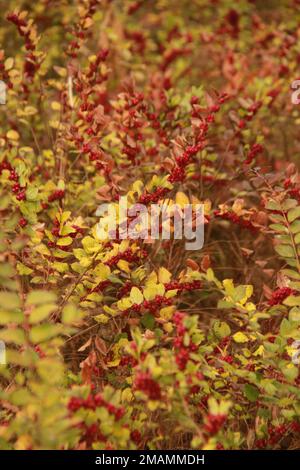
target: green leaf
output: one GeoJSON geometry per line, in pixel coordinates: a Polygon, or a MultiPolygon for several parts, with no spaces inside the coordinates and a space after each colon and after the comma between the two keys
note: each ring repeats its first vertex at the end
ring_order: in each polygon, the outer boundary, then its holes
{"type": "Polygon", "coordinates": [[[282,273],[286,276],[292,279],[299,280],[300,280],[300,274],[297,272],[293,270],[289,269],[285,269],[281,271],[283,272],[282,273]]]}
{"type": "Polygon", "coordinates": [[[285,377],[288,379],[293,381],[294,380],[298,377],[298,371],[299,373],[298,366],[297,368],[294,364],[290,363],[291,364],[288,364],[283,367],[282,366],[282,371],[285,377]]]}
{"type": "Polygon", "coordinates": [[[298,306],[300,306],[300,296],[288,296],[283,302],[283,304],[291,307],[298,306]]]}
{"type": "Polygon", "coordinates": [[[6,343],[13,343],[20,346],[25,344],[25,334],[23,330],[18,328],[16,329],[4,329],[0,331],[0,339],[4,341],[6,343]]]}
{"type": "Polygon", "coordinates": [[[43,381],[49,384],[57,384],[63,380],[64,369],[63,364],[59,361],[55,360],[51,358],[44,358],[37,363],[37,369],[38,373],[43,381]]]}
{"type": "Polygon", "coordinates": [[[62,325],[58,324],[54,325],[50,324],[44,324],[33,327],[30,331],[30,340],[35,344],[37,344],[48,340],[58,335],[62,330],[62,325]]]}
{"type": "Polygon", "coordinates": [[[8,310],[13,310],[17,308],[20,308],[20,300],[17,294],[9,292],[0,292],[0,306],[5,309],[8,310]]]}
{"type": "Polygon", "coordinates": [[[33,324],[38,323],[42,321],[49,316],[52,312],[56,310],[57,307],[56,304],[51,303],[53,304],[45,304],[38,307],[34,308],[30,314],[29,319],[30,323],[33,324]]]}
{"type": "Polygon", "coordinates": [[[280,335],[284,337],[290,337],[291,334],[295,328],[293,324],[285,318],[284,318],[281,323],[280,326],[280,335]]]}
{"type": "Polygon", "coordinates": [[[259,396],[259,392],[258,388],[250,384],[245,384],[243,391],[245,396],[249,401],[253,402],[257,401],[257,400],[259,396]]]}
{"type": "Polygon", "coordinates": [[[300,217],[300,206],[299,206],[292,209],[288,212],[288,220],[290,223],[292,222],[300,217]]]}
{"type": "Polygon", "coordinates": [[[300,220],[296,220],[295,223],[294,221],[290,227],[290,231],[294,234],[296,234],[300,232],[300,220]]]}
{"type": "Polygon", "coordinates": [[[52,292],[40,290],[36,290],[29,293],[27,297],[26,304],[29,305],[37,305],[55,302],[56,298],[56,295],[52,292]]]}
{"type": "Polygon", "coordinates": [[[297,233],[294,239],[294,240],[296,244],[296,245],[300,244],[300,233],[297,233]]]}
{"type": "Polygon", "coordinates": [[[281,256],[285,258],[294,258],[295,256],[294,250],[293,250],[292,246],[288,245],[279,245],[275,247],[275,251],[281,256]]]}
{"type": "Polygon", "coordinates": [[[266,209],[273,211],[282,211],[282,207],[281,206],[278,202],[274,201],[268,201],[266,205],[266,209]]]}
{"type": "Polygon", "coordinates": [[[280,233],[280,232],[285,233],[289,232],[288,231],[287,227],[283,226],[285,225],[277,224],[271,224],[270,227],[273,231],[280,233]]]}
{"type": "Polygon", "coordinates": [[[67,272],[69,268],[69,265],[66,263],[56,261],[56,262],[53,263],[53,268],[59,272],[62,273],[67,272]]]}
{"type": "Polygon", "coordinates": [[[141,319],[141,322],[144,327],[148,329],[153,330],[153,329],[155,325],[155,319],[153,315],[149,313],[145,313],[141,319]]]}
{"type": "Polygon", "coordinates": [[[29,186],[26,190],[26,200],[29,201],[34,201],[38,200],[38,189],[37,187],[29,186]]]}
{"type": "Polygon", "coordinates": [[[61,238],[57,241],[57,245],[60,246],[70,246],[68,245],[72,244],[73,240],[71,237],[67,236],[62,238],[61,238]]]}
{"type": "Polygon", "coordinates": [[[23,322],[24,320],[24,316],[23,312],[19,311],[0,311],[0,324],[3,325],[7,325],[10,323],[15,323],[19,324],[23,322]]]}
{"type": "Polygon", "coordinates": [[[224,322],[219,321],[215,321],[213,325],[213,331],[216,337],[220,339],[221,339],[230,335],[231,334],[231,330],[228,324],[224,322]]]}
{"type": "Polygon", "coordinates": [[[64,324],[72,324],[77,322],[81,320],[84,316],[84,312],[78,309],[75,305],[70,304],[65,307],[64,308],[62,314],[62,320],[64,324]]]}

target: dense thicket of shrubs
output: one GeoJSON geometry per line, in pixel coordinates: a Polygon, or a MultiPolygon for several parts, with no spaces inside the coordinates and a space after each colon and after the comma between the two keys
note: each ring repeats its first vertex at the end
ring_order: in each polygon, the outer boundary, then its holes
{"type": "Polygon", "coordinates": [[[1,365],[0,449],[221,449],[298,448],[300,435],[300,381],[297,346],[300,335],[300,250],[299,107],[291,102],[291,83],[297,78],[300,60],[299,1],[160,0],[146,1],[72,0],[11,1],[1,6],[4,17],[0,35],[0,78],[6,86],[6,104],[0,106],[1,237],[0,242],[0,338],[6,345],[6,365],[1,365]],[[103,202],[115,202],[127,194],[129,204],[205,203],[205,243],[201,250],[187,251],[183,240],[101,240],[97,234],[96,208],[103,202]]]}

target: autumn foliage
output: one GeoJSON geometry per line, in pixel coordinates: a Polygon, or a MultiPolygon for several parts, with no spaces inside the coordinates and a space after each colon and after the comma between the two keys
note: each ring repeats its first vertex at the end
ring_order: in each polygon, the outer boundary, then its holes
{"type": "Polygon", "coordinates": [[[299,107],[291,102],[291,83],[298,78],[300,61],[300,1],[160,0],[63,0],[13,1],[2,3],[3,25],[0,31],[0,78],[6,86],[6,103],[0,106],[0,236],[0,338],[6,345],[6,364],[0,365],[0,449],[292,449],[300,447],[300,382],[298,349],[300,337],[300,246],[299,107]],[[202,250],[188,251],[183,240],[98,239],[96,209],[103,201],[117,204],[120,197],[126,195],[130,204],[205,204],[205,241],[202,250]]]}

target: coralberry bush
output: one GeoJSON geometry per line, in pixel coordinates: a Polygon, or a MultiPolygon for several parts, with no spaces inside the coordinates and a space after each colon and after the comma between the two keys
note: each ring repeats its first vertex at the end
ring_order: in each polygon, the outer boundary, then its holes
{"type": "Polygon", "coordinates": [[[1,7],[5,18],[0,33],[0,78],[6,87],[6,103],[0,107],[0,191],[1,236],[0,241],[0,340],[6,344],[6,364],[0,365],[0,449],[283,449],[300,447],[300,377],[297,345],[300,338],[300,246],[299,107],[291,102],[291,83],[296,80],[300,61],[299,38],[300,2],[201,0],[188,1],[54,0],[12,0],[1,7]],[[117,205],[121,196],[127,196],[129,204],[164,205],[204,204],[205,242],[201,250],[187,251],[183,240],[124,239],[98,237],[96,208],[103,202],[117,205]]]}

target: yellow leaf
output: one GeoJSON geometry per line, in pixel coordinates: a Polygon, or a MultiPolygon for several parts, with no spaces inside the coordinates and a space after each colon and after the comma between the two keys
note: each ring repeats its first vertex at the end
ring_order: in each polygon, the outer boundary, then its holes
{"type": "Polygon", "coordinates": [[[94,318],[98,323],[102,323],[105,324],[109,321],[109,317],[103,314],[101,314],[94,317],[94,318]]]}
{"type": "Polygon", "coordinates": [[[160,267],[159,270],[158,274],[158,278],[159,282],[163,283],[164,284],[170,282],[171,278],[171,274],[168,270],[163,267],[160,267]]]}
{"type": "Polygon", "coordinates": [[[153,287],[153,285],[145,288],[143,292],[144,296],[147,301],[153,300],[157,294],[157,290],[155,284],[153,287]]]}
{"type": "Polygon", "coordinates": [[[244,287],[246,287],[245,295],[244,298],[240,300],[241,305],[244,305],[251,296],[252,296],[253,292],[253,287],[252,285],[248,285],[244,287]]]}
{"type": "Polygon", "coordinates": [[[46,245],[42,244],[40,244],[35,247],[35,249],[36,251],[41,254],[47,256],[51,256],[51,253],[46,245]]]}
{"type": "Polygon", "coordinates": [[[124,311],[131,307],[132,306],[132,302],[130,298],[123,298],[117,302],[117,306],[119,310],[124,311]]]}
{"type": "Polygon", "coordinates": [[[230,296],[231,297],[233,296],[235,291],[233,281],[232,279],[226,279],[224,280],[223,281],[223,285],[225,289],[226,294],[230,296]]]}
{"type": "Polygon", "coordinates": [[[235,341],[237,343],[245,343],[249,341],[249,339],[245,334],[241,332],[238,332],[233,335],[234,342],[235,341]]]}
{"type": "Polygon", "coordinates": [[[259,346],[257,350],[253,353],[253,356],[263,356],[264,352],[264,348],[262,344],[261,346],[259,346]]]}
{"type": "Polygon", "coordinates": [[[6,137],[11,140],[19,140],[19,136],[18,132],[12,129],[7,132],[6,137]]]}
{"type": "Polygon", "coordinates": [[[61,108],[61,106],[59,102],[54,101],[54,102],[51,103],[51,108],[56,111],[59,111],[61,108]]]}
{"type": "Polygon", "coordinates": [[[61,238],[57,241],[57,245],[60,246],[70,246],[68,245],[72,244],[73,240],[71,237],[67,236],[62,238],[61,238]]]}
{"type": "Polygon", "coordinates": [[[130,267],[128,262],[124,260],[120,260],[117,264],[118,267],[123,271],[129,274],[130,272],[130,267]]]}
{"type": "Polygon", "coordinates": [[[136,304],[140,305],[144,300],[143,294],[141,292],[136,286],[132,287],[130,294],[130,300],[134,303],[132,304],[136,304]]]}
{"type": "Polygon", "coordinates": [[[146,282],[146,286],[156,284],[157,282],[157,273],[156,275],[155,271],[152,271],[148,277],[146,282]]]}
{"type": "Polygon", "coordinates": [[[14,59],[13,58],[9,58],[7,59],[6,59],[4,63],[5,69],[7,71],[13,68],[14,63],[14,59]]]}
{"type": "Polygon", "coordinates": [[[165,293],[165,297],[168,299],[173,297],[177,295],[178,289],[174,289],[170,290],[165,293]]]}
{"type": "Polygon", "coordinates": [[[99,263],[95,269],[94,272],[97,277],[97,281],[101,282],[107,279],[111,272],[109,266],[104,265],[103,263],[99,263]]]}
{"type": "Polygon", "coordinates": [[[159,283],[159,285],[158,283],[156,287],[157,291],[157,295],[162,296],[164,296],[165,292],[165,288],[163,284],[159,283]]]}
{"type": "Polygon", "coordinates": [[[168,322],[163,325],[163,329],[168,333],[171,333],[173,330],[174,326],[172,322],[168,322]]]}
{"type": "Polygon", "coordinates": [[[173,315],[174,311],[176,308],[175,306],[167,306],[169,307],[165,307],[160,310],[160,317],[165,319],[167,320],[171,319],[172,315],[173,315]]]}
{"type": "Polygon", "coordinates": [[[184,208],[184,206],[190,203],[189,198],[182,192],[177,192],[176,195],[176,199],[175,197],[176,205],[177,203],[180,207],[184,208]]]}
{"type": "Polygon", "coordinates": [[[106,305],[104,305],[103,308],[103,310],[111,315],[116,315],[116,311],[110,307],[106,305]]]}

